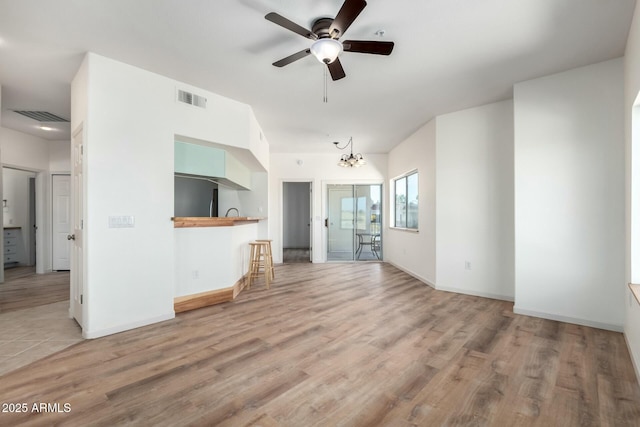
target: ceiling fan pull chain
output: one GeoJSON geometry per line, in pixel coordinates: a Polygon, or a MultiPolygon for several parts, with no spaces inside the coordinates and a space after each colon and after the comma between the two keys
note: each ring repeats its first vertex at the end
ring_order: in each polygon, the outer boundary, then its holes
{"type": "Polygon", "coordinates": [[[328,98],[327,81],[328,77],[327,76],[327,67],[323,67],[324,69],[324,91],[323,102],[326,103],[328,102],[328,98]]]}

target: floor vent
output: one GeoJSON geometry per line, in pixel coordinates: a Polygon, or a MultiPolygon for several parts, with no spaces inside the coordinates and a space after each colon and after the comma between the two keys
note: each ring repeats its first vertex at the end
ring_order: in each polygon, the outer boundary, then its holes
{"type": "Polygon", "coordinates": [[[48,112],[42,111],[34,111],[16,110],[12,110],[14,112],[35,120],[41,122],[69,122],[69,120],[48,112]]]}
{"type": "Polygon", "coordinates": [[[207,98],[182,90],[178,90],[178,94],[177,98],[179,102],[183,102],[184,103],[202,108],[206,108],[207,98]]]}

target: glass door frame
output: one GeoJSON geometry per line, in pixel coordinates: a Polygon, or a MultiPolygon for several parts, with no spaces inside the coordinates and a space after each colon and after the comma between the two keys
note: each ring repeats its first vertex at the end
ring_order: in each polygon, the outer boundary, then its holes
{"type": "MultiPolygon", "coordinates": [[[[387,203],[386,184],[383,179],[374,179],[372,180],[352,180],[348,181],[342,180],[328,180],[322,181],[321,190],[322,191],[321,200],[323,216],[322,233],[323,252],[322,256],[323,262],[357,262],[356,255],[357,246],[355,225],[354,226],[354,234],[353,255],[352,259],[346,260],[332,260],[328,259],[329,247],[328,243],[329,235],[328,223],[329,215],[329,185],[343,185],[352,186],[354,190],[355,195],[355,186],[369,186],[373,185],[380,186],[380,205],[378,216],[380,221],[379,226],[380,242],[384,241],[383,235],[385,227],[386,217],[384,210],[387,203]]],[[[383,261],[383,256],[382,243],[380,243],[379,257],[379,261],[383,261]]]]}

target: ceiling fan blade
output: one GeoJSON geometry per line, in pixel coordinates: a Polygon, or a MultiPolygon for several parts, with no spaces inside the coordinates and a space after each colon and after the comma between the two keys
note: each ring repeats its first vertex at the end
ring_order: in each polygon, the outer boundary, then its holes
{"type": "Polygon", "coordinates": [[[332,38],[337,39],[342,36],[357,17],[367,5],[366,1],[362,0],[345,0],[345,1],[332,23],[330,27],[329,33],[332,38]]]}
{"type": "Polygon", "coordinates": [[[274,12],[272,12],[265,15],[265,19],[270,21],[282,27],[305,37],[309,39],[315,40],[317,39],[317,35],[311,31],[301,26],[278,14],[274,12]]]}
{"type": "Polygon", "coordinates": [[[304,50],[300,51],[282,59],[271,64],[277,67],[282,67],[307,56],[311,53],[309,48],[304,50]]]}
{"type": "Polygon", "coordinates": [[[394,47],[394,43],[386,41],[367,41],[349,40],[343,42],[343,50],[349,52],[353,52],[373,54],[384,55],[389,55],[392,51],[394,47]]]}
{"type": "Polygon", "coordinates": [[[335,81],[343,78],[347,76],[346,75],[344,70],[340,62],[339,58],[337,58],[331,63],[327,64],[327,66],[331,75],[333,81],[335,81]]]}

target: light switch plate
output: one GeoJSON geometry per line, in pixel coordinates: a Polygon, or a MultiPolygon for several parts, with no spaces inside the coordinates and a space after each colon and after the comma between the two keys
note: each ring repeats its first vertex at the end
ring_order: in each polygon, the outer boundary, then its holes
{"type": "Polygon", "coordinates": [[[131,228],[135,227],[135,216],[125,215],[123,216],[109,216],[109,228],[131,228]]]}

